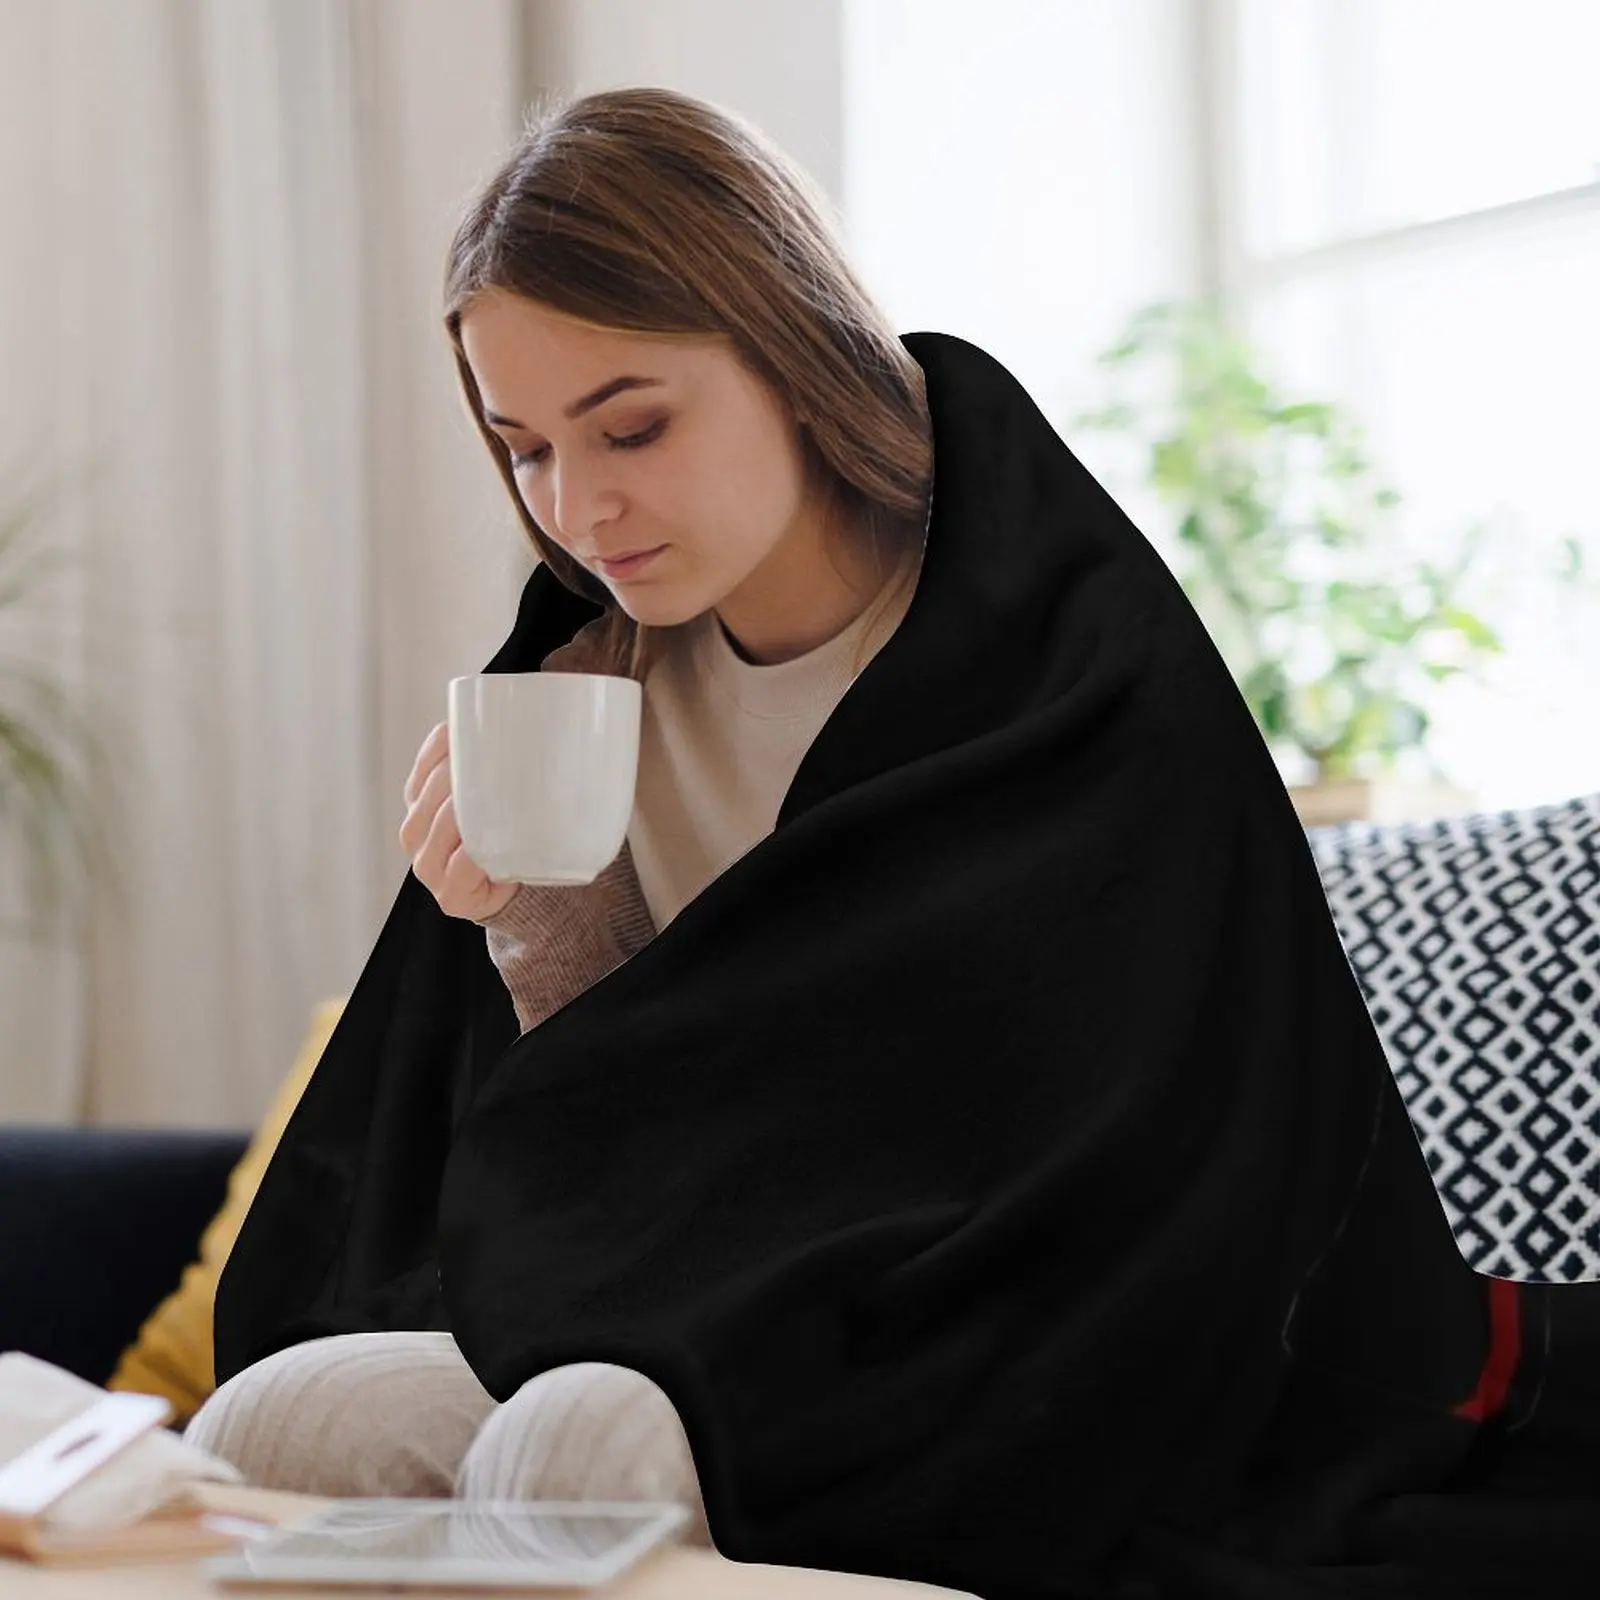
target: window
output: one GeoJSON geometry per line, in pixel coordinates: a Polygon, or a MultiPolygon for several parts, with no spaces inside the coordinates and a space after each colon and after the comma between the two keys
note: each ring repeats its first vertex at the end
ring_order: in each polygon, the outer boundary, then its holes
{"type": "Polygon", "coordinates": [[[1473,573],[1475,603],[1507,647],[1486,672],[1487,687],[1454,681],[1438,707],[1430,745],[1441,765],[1486,808],[1534,803],[1600,790],[1600,600],[1592,588],[1585,609],[1538,576],[1559,557],[1562,535],[1578,538],[1594,571],[1600,564],[1600,72],[1600,5],[1582,0],[1222,0],[1204,13],[1219,71],[1207,90],[1215,131],[1219,282],[1285,390],[1344,401],[1367,429],[1371,455],[1401,494],[1408,534],[1420,548],[1445,548],[1472,519],[1487,519],[1504,535],[1503,556],[1473,573]]]}
{"type": "Polygon", "coordinates": [[[1253,257],[1267,259],[1600,182],[1600,7],[1587,0],[1311,0],[1242,0],[1236,11],[1244,246],[1253,257]]]}
{"type": "MultiPolygon", "coordinates": [[[[1220,290],[1230,297],[1277,385],[1291,396],[1341,401],[1365,428],[1371,459],[1399,494],[1406,538],[1437,552],[1478,519],[1503,533],[1502,561],[1480,563],[1468,595],[1506,644],[1478,683],[1444,685],[1428,745],[1442,768],[1486,810],[1600,790],[1600,598],[1583,614],[1537,577],[1572,535],[1600,562],[1600,0],[988,0],[979,18],[964,0],[845,0],[843,172],[849,240],[868,283],[901,328],[942,328],[981,343],[1016,374],[1065,434],[1072,414],[1105,398],[1094,360],[1142,303],[1220,290]]],[[[1071,442],[1158,546],[1168,537],[1164,511],[1105,440],[1090,434],[1071,442]]]]}

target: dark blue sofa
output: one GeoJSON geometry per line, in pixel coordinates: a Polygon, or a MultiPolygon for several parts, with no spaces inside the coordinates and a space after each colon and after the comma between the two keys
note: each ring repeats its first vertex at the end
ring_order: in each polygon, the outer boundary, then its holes
{"type": "Polygon", "coordinates": [[[177,1285],[184,1269],[197,1255],[200,1236],[224,1200],[228,1175],[248,1146],[250,1131],[206,1131],[0,1125],[0,1350],[22,1350],[103,1386],[145,1320],[177,1285]]]}

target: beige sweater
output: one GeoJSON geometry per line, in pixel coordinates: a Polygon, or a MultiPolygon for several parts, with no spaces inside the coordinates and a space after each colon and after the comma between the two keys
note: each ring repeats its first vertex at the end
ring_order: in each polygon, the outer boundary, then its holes
{"type": "MultiPolygon", "coordinates": [[[[737,651],[713,610],[664,632],[663,650],[644,679],[639,764],[634,805],[624,844],[613,862],[589,885],[521,887],[503,911],[484,921],[489,952],[513,999],[521,1030],[526,1032],[637,951],[708,883],[770,832],[799,763],[855,675],[889,638],[909,607],[915,584],[905,584],[887,607],[874,602],[837,635],[799,657],[771,665],[752,664],[737,651]]],[[[599,670],[593,651],[598,623],[592,623],[542,662],[542,670],[599,670]]]]}

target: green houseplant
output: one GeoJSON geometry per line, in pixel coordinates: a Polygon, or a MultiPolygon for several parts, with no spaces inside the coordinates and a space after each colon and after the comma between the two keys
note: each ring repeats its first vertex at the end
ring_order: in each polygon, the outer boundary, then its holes
{"type": "MultiPolygon", "coordinates": [[[[1144,447],[1148,485],[1176,514],[1176,549],[1167,557],[1275,754],[1297,751],[1320,784],[1393,775],[1402,753],[1416,752],[1435,782],[1444,778],[1426,745],[1433,694],[1446,679],[1480,670],[1503,646],[1494,628],[1463,601],[1460,588],[1491,528],[1481,521],[1468,526],[1449,560],[1428,559],[1408,551],[1395,510],[1402,496],[1381,480],[1364,453],[1362,428],[1336,403],[1281,399],[1259,369],[1258,359],[1215,300],[1159,302],[1139,310],[1097,363],[1123,383],[1145,379],[1146,395],[1078,413],[1070,427],[1123,434],[1144,447]]],[[[1567,538],[1557,578],[1581,577],[1581,546],[1567,538]]]]}
{"type": "MultiPolygon", "coordinates": [[[[88,881],[86,874],[72,871],[74,863],[105,873],[111,870],[110,857],[100,848],[91,797],[105,770],[104,754],[90,726],[61,686],[34,668],[13,659],[0,659],[0,862],[19,869],[27,913],[20,922],[10,917],[10,895],[0,919],[0,933],[28,938],[53,931],[60,917],[78,908],[73,890],[88,881]]],[[[34,494],[0,509],[0,630],[23,621],[40,574],[61,564],[61,551],[41,546],[36,534],[43,497],[34,494]]]]}

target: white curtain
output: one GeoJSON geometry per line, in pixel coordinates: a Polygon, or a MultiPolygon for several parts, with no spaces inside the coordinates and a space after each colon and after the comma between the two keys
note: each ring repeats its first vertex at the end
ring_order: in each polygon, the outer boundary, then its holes
{"type": "MultiPolygon", "coordinates": [[[[113,873],[88,880],[85,917],[46,935],[0,938],[0,1120],[240,1127],[252,1123],[287,1070],[315,1003],[353,985],[408,865],[397,843],[401,785],[423,734],[442,714],[447,676],[479,670],[506,632],[528,564],[502,491],[462,409],[437,313],[444,250],[461,204],[504,153],[521,111],[518,5],[497,0],[0,0],[0,513],[29,486],[48,491],[41,530],[68,561],[22,610],[0,612],[0,642],[53,676],[88,718],[107,760],[93,818],[113,873]]],[[[15,879],[21,841],[0,814],[0,858],[15,879]]]]}

